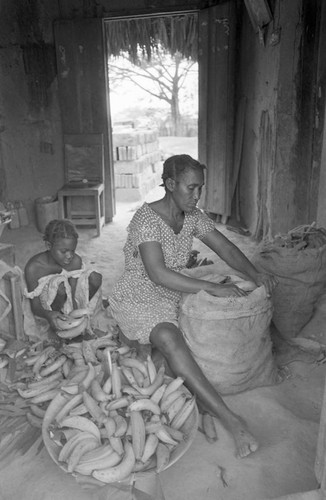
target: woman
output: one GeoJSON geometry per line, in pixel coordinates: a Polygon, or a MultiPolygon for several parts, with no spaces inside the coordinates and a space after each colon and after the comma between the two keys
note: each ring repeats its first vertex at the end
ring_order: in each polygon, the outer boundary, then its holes
{"type": "Polygon", "coordinates": [[[259,286],[264,285],[269,295],[276,284],[276,278],[259,273],[242,252],[217,230],[214,223],[196,207],[204,184],[204,166],[188,155],[175,155],[165,161],[162,176],[165,193],[163,198],[152,203],[144,203],[137,211],[133,217],[128,228],[128,237],[124,248],[125,256],[125,272],[115,286],[110,299],[111,310],[126,339],[138,348],[139,355],[145,355],[147,349],[153,346],[163,355],[174,376],[182,376],[189,390],[196,395],[199,402],[205,409],[220,419],[221,423],[230,431],[233,437],[239,457],[244,457],[259,448],[255,438],[250,434],[241,418],[230,410],[204,375],[194,359],[178,327],[178,307],[182,292],[193,293],[203,290],[217,297],[240,296],[245,293],[232,283],[218,284],[186,276],[180,272],[186,267],[192,247],[193,237],[199,238],[231,267],[246,275],[259,286]]]}

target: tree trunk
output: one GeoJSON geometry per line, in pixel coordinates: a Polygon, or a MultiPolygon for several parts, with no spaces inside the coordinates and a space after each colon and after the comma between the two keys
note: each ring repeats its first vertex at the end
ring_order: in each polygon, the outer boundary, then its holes
{"type": "Polygon", "coordinates": [[[172,126],[172,131],[173,135],[178,136],[182,135],[181,124],[181,118],[179,106],[179,102],[178,93],[172,95],[171,106],[172,126]]]}

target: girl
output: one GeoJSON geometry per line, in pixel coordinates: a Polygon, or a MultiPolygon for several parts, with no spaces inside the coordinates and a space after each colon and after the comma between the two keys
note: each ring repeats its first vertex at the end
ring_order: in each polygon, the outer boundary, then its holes
{"type": "Polygon", "coordinates": [[[43,239],[46,245],[46,251],[37,254],[28,261],[25,267],[25,279],[27,287],[25,294],[31,301],[31,309],[35,316],[46,319],[51,328],[55,331],[59,330],[58,318],[65,320],[72,309],[81,308],[88,308],[91,315],[101,302],[101,292],[102,276],[98,272],[85,269],[80,256],[75,253],[78,240],[78,234],[73,224],[67,219],[50,221],[46,227],[43,239]]]}

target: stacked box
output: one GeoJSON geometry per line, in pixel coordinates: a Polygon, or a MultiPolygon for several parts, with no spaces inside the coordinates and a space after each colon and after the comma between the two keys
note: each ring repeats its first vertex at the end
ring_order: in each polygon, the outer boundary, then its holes
{"type": "Polygon", "coordinates": [[[114,167],[115,175],[120,174],[136,174],[144,172],[148,167],[157,164],[161,159],[161,155],[158,150],[151,153],[143,155],[143,156],[132,161],[115,161],[114,167]]]}
{"type": "MultiPolygon", "coordinates": [[[[119,202],[135,202],[142,201],[147,194],[153,189],[161,183],[161,174],[158,170],[152,174],[151,178],[143,179],[142,184],[138,188],[132,187],[116,188],[116,200],[119,202]]],[[[162,190],[162,196],[164,194],[162,190]]]]}
{"type": "Polygon", "coordinates": [[[160,182],[161,169],[162,163],[157,130],[148,130],[128,128],[123,129],[119,128],[113,135],[113,143],[115,182],[117,201],[139,201],[152,189],[160,182]]]}

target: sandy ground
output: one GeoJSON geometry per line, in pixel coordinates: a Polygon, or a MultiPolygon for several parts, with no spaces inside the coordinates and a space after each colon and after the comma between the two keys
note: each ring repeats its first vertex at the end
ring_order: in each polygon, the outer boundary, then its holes
{"type": "MultiPolygon", "coordinates": [[[[289,360],[287,367],[287,377],[280,385],[259,388],[236,395],[224,397],[227,404],[246,419],[252,432],[260,442],[259,450],[245,459],[235,459],[233,441],[216,419],[218,442],[209,444],[202,433],[198,431],[192,446],[176,463],[157,477],[153,476],[145,481],[147,492],[152,491],[152,499],[181,500],[262,500],[273,499],[299,492],[307,492],[319,488],[313,471],[324,387],[326,364],[318,364],[313,360],[289,360]]],[[[41,500],[132,499],[131,494],[111,490],[111,493],[85,490],[54,464],[44,448],[39,454],[34,448],[21,457],[18,453],[10,462],[0,462],[0,500],[41,500]]],[[[103,294],[109,295],[113,284],[123,270],[123,255],[122,250],[126,235],[126,226],[139,203],[117,205],[117,214],[112,223],[106,225],[100,238],[95,237],[95,229],[79,229],[80,238],[77,250],[85,260],[94,263],[103,276],[103,294]]],[[[44,248],[41,234],[32,226],[13,230],[5,230],[1,238],[1,243],[13,243],[16,248],[16,264],[23,268],[29,257],[44,248]]],[[[305,329],[306,336],[324,343],[325,300],[321,300],[314,317],[305,329]]],[[[257,247],[249,237],[227,230],[225,226],[217,226],[250,257],[257,247]]],[[[157,188],[147,196],[146,202],[163,195],[163,188],[157,188]]],[[[210,252],[196,242],[201,257],[212,257],[210,252]]],[[[223,273],[226,266],[214,259],[223,273]]],[[[309,498],[318,498],[312,492],[309,498]]],[[[136,498],[146,500],[144,495],[136,498]]]]}

